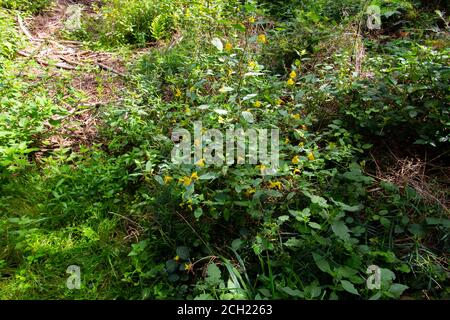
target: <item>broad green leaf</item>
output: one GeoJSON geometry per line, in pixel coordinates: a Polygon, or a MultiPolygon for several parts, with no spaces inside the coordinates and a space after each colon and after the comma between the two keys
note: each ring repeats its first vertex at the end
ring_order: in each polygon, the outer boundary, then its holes
{"type": "Polygon", "coordinates": [[[355,295],[359,295],[358,291],[356,289],[352,283],[346,280],[341,280],[341,284],[344,290],[355,295]]]}
{"type": "Polygon", "coordinates": [[[185,260],[189,259],[189,248],[185,246],[178,246],[176,250],[176,255],[180,257],[181,259],[185,260]]]}
{"type": "Polygon", "coordinates": [[[348,241],[350,238],[349,230],[348,228],[342,220],[335,220],[331,226],[332,230],[338,238],[343,239],[341,240],[348,241]]]}
{"type": "Polygon", "coordinates": [[[325,258],[320,255],[316,253],[312,253],[313,257],[314,260],[319,269],[323,272],[331,274],[331,268],[328,262],[325,258]]]}
{"type": "Polygon", "coordinates": [[[217,39],[216,37],[212,39],[211,42],[221,53],[223,50],[223,45],[222,41],[218,38],[217,39]]]}
{"type": "Polygon", "coordinates": [[[220,283],[221,277],[221,272],[220,270],[215,263],[210,263],[207,268],[207,276],[206,280],[209,284],[216,285],[220,283]]]}

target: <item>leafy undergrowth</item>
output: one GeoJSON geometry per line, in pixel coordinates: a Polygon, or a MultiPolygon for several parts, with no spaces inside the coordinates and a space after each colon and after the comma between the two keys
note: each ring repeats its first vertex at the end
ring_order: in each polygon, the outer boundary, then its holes
{"type": "MultiPolygon", "coordinates": [[[[75,146],[49,147],[47,142],[65,124],[58,119],[68,116],[67,103],[76,109],[83,95],[66,80],[76,75],[69,72],[50,90],[46,84],[52,76],[51,66],[35,80],[19,68],[34,62],[17,59],[24,40],[14,27],[15,11],[1,9],[0,18],[0,45],[0,299],[440,299],[449,297],[449,183],[448,152],[450,125],[448,90],[448,23],[444,13],[412,1],[381,1],[381,30],[364,29],[366,2],[356,6],[354,1],[286,1],[279,7],[264,3],[216,0],[192,3],[185,1],[130,1],[127,7],[114,0],[90,8],[83,24],[76,30],[64,30],[60,35],[85,41],[90,46],[115,50],[152,44],[141,58],[131,58],[125,87],[120,88],[121,101],[96,106],[96,136],[75,146]],[[203,158],[189,165],[176,164],[170,159],[174,144],[170,136],[178,127],[193,132],[195,122],[201,121],[203,129],[216,129],[225,134],[227,129],[280,129],[279,168],[275,175],[261,175],[268,163],[211,165],[203,158]],[[73,265],[81,267],[81,289],[75,290],[66,287],[67,267],[73,265]],[[380,287],[374,288],[366,283],[375,265],[380,271],[380,287]]],[[[193,140],[195,146],[207,143],[193,140]]]]}

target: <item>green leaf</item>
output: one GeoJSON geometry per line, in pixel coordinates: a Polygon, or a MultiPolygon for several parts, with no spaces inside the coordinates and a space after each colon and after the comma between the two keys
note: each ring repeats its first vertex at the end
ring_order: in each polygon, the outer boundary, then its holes
{"type": "Polygon", "coordinates": [[[405,290],[409,288],[408,286],[401,284],[400,284],[395,283],[390,286],[389,291],[391,293],[396,297],[398,298],[402,295],[405,290]]]}
{"type": "Polygon", "coordinates": [[[200,295],[195,297],[194,300],[214,300],[214,299],[211,295],[207,293],[202,293],[204,294],[200,294],[200,295]]]}
{"type": "Polygon", "coordinates": [[[343,239],[341,240],[348,241],[350,238],[349,230],[348,228],[343,221],[339,220],[335,220],[331,226],[332,230],[338,238],[343,239]]]}
{"type": "Polygon", "coordinates": [[[206,282],[207,282],[212,285],[216,285],[220,283],[221,277],[221,272],[217,265],[213,263],[212,263],[208,265],[207,270],[207,275],[206,282]]]}
{"type": "Polygon", "coordinates": [[[252,113],[247,111],[243,111],[242,113],[242,117],[244,118],[246,122],[251,123],[255,122],[254,121],[254,119],[252,113]]]}
{"type": "Polygon", "coordinates": [[[320,230],[322,229],[321,225],[315,222],[309,222],[308,224],[311,228],[315,229],[320,230]]]}
{"type": "Polygon", "coordinates": [[[314,260],[319,269],[323,272],[331,274],[331,268],[328,262],[325,258],[320,255],[316,253],[312,253],[313,257],[314,260]]]}
{"type": "Polygon", "coordinates": [[[157,175],[155,177],[154,175],[154,179],[161,185],[164,185],[164,182],[161,176],[157,175]]]}
{"type": "Polygon", "coordinates": [[[223,45],[222,41],[218,38],[213,38],[211,41],[211,42],[221,53],[223,50],[223,45]]]}
{"type": "Polygon", "coordinates": [[[341,284],[344,290],[355,295],[359,295],[358,291],[356,289],[352,283],[346,280],[340,280],[341,284]]]}
{"type": "Polygon", "coordinates": [[[189,258],[189,248],[185,246],[179,246],[181,247],[177,247],[176,251],[176,255],[180,257],[180,258],[184,260],[188,260],[189,258]]]}
{"type": "Polygon", "coordinates": [[[243,243],[243,241],[239,238],[234,240],[233,240],[231,245],[233,250],[236,251],[240,249],[243,243]]]}
{"type": "Polygon", "coordinates": [[[220,176],[219,175],[218,173],[210,172],[200,176],[199,179],[202,180],[210,180],[215,179],[220,176]]]}
{"type": "Polygon", "coordinates": [[[295,297],[303,298],[304,296],[304,294],[300,291],[297,289],[292,289],[289,287],[283,287],[279,290],[285,293],[290,296],[295,297]]]}
{"type": "Polygon", "coordinates": [[[203,211],[202,208],[197,208],[194,213],[195,218],[198,219],[203,215],[203,211]]]}

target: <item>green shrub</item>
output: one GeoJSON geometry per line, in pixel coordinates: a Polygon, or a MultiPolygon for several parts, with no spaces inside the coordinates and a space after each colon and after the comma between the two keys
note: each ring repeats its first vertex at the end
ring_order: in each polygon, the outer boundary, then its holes
{"type": "Polygon", "coordinates": [[[53,0],[0,0],[0,6],[2,6],[9,9],[14,9],[31,12],[32,13],[37,13],[47,8],[52,4],[53,0]]]}

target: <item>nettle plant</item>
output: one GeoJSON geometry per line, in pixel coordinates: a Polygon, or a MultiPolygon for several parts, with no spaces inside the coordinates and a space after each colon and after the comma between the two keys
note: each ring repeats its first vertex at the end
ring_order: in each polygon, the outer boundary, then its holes
{"type": "MultiPolygon", "coordinates": [[[[142,118],[159,119],[159,132],[152,139],[165,145],[161,155],[137,167],[134,175],[154,174],[154,180],[145,178],[146,184],[156,193],[154,197],[146,197],[146,205],[159,207],[157,203],[169,203],[164,209],[176,213],[173,219],[161,213],[160,219],[170,224],[169,220],[182,218],[185,224],[199,229],[194,244],[183,243],[191,248],[190,255],[182,257],[183,265],[175,259],[168,260],[169,276],[173,281],[187,281],[183,270],[185,263],[192,274],[204,267],[205,263],[193,264],[194,260],[214,253],[215,247],[229,241],[219,230],[226,224],[228,232],[237,235],[231,246],[250,264],[255,266],[261,275],[251,274],[256,280],[258,290],[245,291],[246,297],[295,297],[314,298],[333,293],[334,298],[343,292],[364,295],[372,294],[365,289],[365,273],[367,268],[361,257],[365,255],[370,256],[370,249],[361,245],[367,230],[359,225],[358,213],[365,207],[361,202],[373,181],[364,175],[360,164],[356,163],[357,156],[371,146],[361,142],[360,137],[347,131],[338,119],[321,129],[316,117],[306,114],[302,91],[298,87],[301,71],[298,64],[293,64],[285,74],[271,74],[258,59],[258,53],[270,40],[257,17],[248,15],[238,21],[228,22],[228,35],[214,35],[205,38],[197,45],[185,39],[161,57],[156,53],[142,62],[143,78],[158,85],[159,92],[150,92],[143,98],[154,106],[142,114],[142,118]],[[268,176],[261,175],[265,163],[213,166],[203,159],[187,164],[176,164],[171,161],[171,135],[178,129],[186,129],[194,137],[193,124],[200,120],[204,129],[216,129],[224,133],[230,128],[255,129],[278,129],[280,133],[280,165],[276,174],[268,176]],[[317,278],[304,275],[302,279],[283,275],[287,268],[294,272],[301,269],[305,259],[316,262],[306,267],[315,274],[317,268],[325,274],[317,278]],[[318,256],[334,260],[326,269],[318,256]]],[[[197,288],[197,294],[209,294],[213,287],[226,293],[235,283],[224,282],[214,267],[208,266],[213,275],[197,288]]],[[[207,147],[205,141],[192,139],[192,158],[197,147],[207,147]]],[[[235,297],[213,293],[214,297],[230,298],[235,297]]],[[[378,261],[385,266],[390,264],[384,261],[378,261]]]]}

